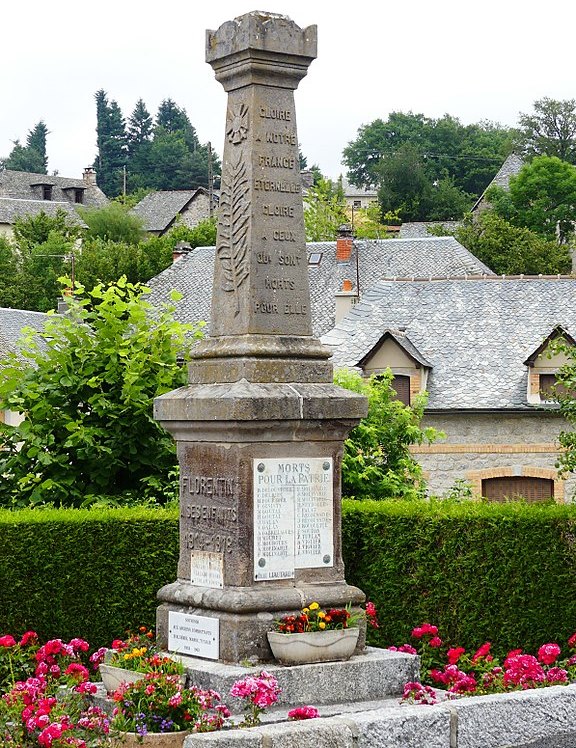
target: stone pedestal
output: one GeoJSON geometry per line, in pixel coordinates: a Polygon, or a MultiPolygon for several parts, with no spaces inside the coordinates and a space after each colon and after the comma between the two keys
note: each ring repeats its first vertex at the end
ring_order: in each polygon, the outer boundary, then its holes
{"type": "MultiPolygon", "coordinates": [[[[270,661],[271,656],[266,637],[274,619],[316,601],[323,607],[359,606],[365,598],[360,590],[346,584],[342,559],[340,492],[343,439],[367,411],[365,398],[333,385],[329,350],[312,337],[302,198],[293,92],[316,53],[316,27],[301,29],[286,17],[258,12],[240,17],[207,34],[207,59],[229,95],[216,254],[210,337],[196,346],[187,386],[155,399],[155,416],[176,439],[181,473],[180,502],[180,554],[177,580],[160,590],[157,629],[162,645],[174,652],[230,663],[270,661]]],[[[365,646],[362,634],[357,650],[365,646]]]]}

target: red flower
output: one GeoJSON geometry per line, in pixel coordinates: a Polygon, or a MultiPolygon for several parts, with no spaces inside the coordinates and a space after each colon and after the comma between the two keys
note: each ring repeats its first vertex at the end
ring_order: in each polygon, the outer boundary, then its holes
{"type": "Polygon", "coordinates": [[[472,664],[476,663],[480,658],[486,658],[489,662],[488,658],[491,646],[491,642],[485,642],[475,653],[472,658],[472,664]]]}
{"type": "Polygon", "coordinates": [[[442,641],[440,637],[436,636],[435,636],[430,639],[429,644],[432,648],[437,648],[441,647],[443,642],[442,641]]]}
{"type": "Polygon", "coordinates": [[[576,648],[576,633],[574,633],[568,640],[568,644],[570,648],[576,648]]]}
{"type": "Polygon", "coordinates": [[[448,649],[447,655],[448,663],[452,665],[457,663],[461,656],[466,652],[465,648],[461,647],[456,647],[448,649]]]}
{"type": "Polygon", "coordinates": [[[0,638],[0,647],[5,647],[7,648],[12,647],[16,645],[16,640],[10,635],[5,635],[1,637],[0,638]]]}

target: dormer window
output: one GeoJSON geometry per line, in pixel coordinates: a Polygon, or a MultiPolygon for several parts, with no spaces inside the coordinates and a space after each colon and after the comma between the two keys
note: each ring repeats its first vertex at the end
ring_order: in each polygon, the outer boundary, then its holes
{"type": "Polygon", "coordinates": [[[82,204],[83,202],[84,193],[84,189],[82,188],[76,188],[74,191],[74,202],[78,204],[82,204]]]}
{"type": "Polygon", "coordinates": [[[573,346],[575,341],[562,327],[558,326],[550,333],[524,363],[528,367],[527,399],[528,403],[536,405],[541,404],[553,404],[558,402],[558,397],[567,392],[566,388],[557,382],[557,373],[568,361],[566,354],[558,350],[558,343],[566,343],[573,346]]]}
{"type": "Polygon", "coordinates": [[[52,185],[42,185],[42,199],[45,200],[52,200],[52,185]]]}

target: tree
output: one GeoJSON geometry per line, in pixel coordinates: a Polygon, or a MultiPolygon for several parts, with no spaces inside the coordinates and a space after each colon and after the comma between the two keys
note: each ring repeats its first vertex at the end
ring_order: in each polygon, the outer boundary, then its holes
{"type": "Polygon", "coordinates": [[[576,164],[576,100],[557,100],[546,97],[534,102],[534,112],[530,114],[520,113],[519,117],[520,131],[517,138],[518,145],[524,154],[530,157],[540,155],[555,156],[572,164],[576,164]]]}
{"type": "Polygon", "coordinates": [[[489,122],[463,126],[458,119],[447,115],[435,120],[420,114],[392,112],[386,122],[379,119],[361,128],[355,141],[350,142],[343,152],[343,161],[347,165],[350,182],[360,186],[379,186],[383,211],[398,209],[405,220],[447,220],[454,217],[459,218],[463,209],[471,204],[470,195],[480,194],[511,149],[512,131],[489,122]]]}
{"type": "Polygon", "coordinates": [[[574,222],[576,218],[576,167],[556,157],[538,156],[524,166],[518,174],[510,179],[509,189],[507,193],[502,188],[494,187],[487,192],[487,198],[498,213],[517,226],[525,227],[550,239],[558,238],[563,243],[574,231],[574,222]]]}
{"type": "Polygon", "coordinates": [[[97,144],[98,152],[94,165],[97,171],[97,183],[107,196],[114,197],[122,193],[123,177],[123,170],[127,163],[127,138],[124,118],[116,101],[108,101],[107,93],[102,89],[95,94],[97,113],[97,144]]]}
{"type": "Polygon", "coordinates": [[[304,221],[307,241],[335,241],[338,229],[341,225],[347,223],[347,218],[345,210],[345,203],[341,183],[339,188],[328,179],[320,179],[318,183],[309,188],[304,198],[304,221]]]}
{"type": "Polygon", "coordinates": [[[393,387],[393,376],[390,370],[381,375],[365,380],[357,373],[347,370],[337,370],[334,378],[337,385],[364,395],[368,398],[368,416],[353,429],[346,441],[342,467],[342,489],[345,496],[357,499],[381,499],[392,498],[415,499],[425,497],[425,485],[421,468],[411,455],[409,448],[412,444],[430,443],[444,435],[432,428],[422,429],[420,424],[426,401],[426,395],[419,395],[412,406],[407,406],[395,398],[393,387]]]}
{"type": "Polygon", "coordinates": [[[478,218],[467,217],[462,226],[455,230],[454,235],[459,242],[497,274],[552,274],[569,272],[571,265],[570,253],[566,247],[548,239],[526,228],[513,225],[494,210],[488,210],[481,213],[478,218]]]}
{"type": "Polygon", "coordinates": [[[81,215],[88,228],[85,233],[86,238],[90,239],[99,238],[106,241],[136,244],[144,238],[143,222],[139,217],[129,212],[119,202],[112,202],[103,207],[91,209],[85,208],[80,210],[81,215]]]}
{"type": "Polygon", "coordinates": [[[21,145],[19,140],[13,141],[14,147],[8,158],[4,160],[4,165],[6,169],[36,173],[47,174],[47,165],[46,140],[49,131],[42,119],[33,129],[28,132],[25,146],[21,145]]]}
{"type": "Polygon", "coordinates": [[[150,171],[150,153],[153,130],[153,122],[143,100],[139,98],[127,124],[128,168],[128,185],[131,192],[140,188],[146,184],[148,175],[150,171]]]}
{"type": "Polygon", "coordinates": [[[171,306],[153,310],[144,297],[147,289],[121,280],[109,286],[97,285],[90,293],[77,286],[66,315],[55,315],[47,323],[45,331],[27,339],[23,349],[26,363],[13,356],[4,370],[0,386],[1,407],[24,413],[26,419],[17,427],[2,425],[5,448],[0,457],[3,479],[0,485],[0,503],[9,506],[53,502],[59,505],[79,506],[92,496],[156,496],[162,502],[162,487],[166,485],[176,464],[174,441],[152,417],[153,398],[184,383],[187,371],[177,363],[177,355],[186,351],[185,332],[198,337],[198,328],[175,323],[171,306]]]}

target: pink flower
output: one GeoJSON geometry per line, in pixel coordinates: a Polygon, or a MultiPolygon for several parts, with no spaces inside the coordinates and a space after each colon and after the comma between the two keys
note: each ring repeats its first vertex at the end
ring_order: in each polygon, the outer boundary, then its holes
{"type": "Polygon", "coordinates": [[[16,645],[16,641],[13,636],[9,635],[5,635],[1,637],[0,638],[0,647],[5,647],[7,648],[12,647],[16,645]]]}
{"type": "Polygon", "coordinates": [[[546,674],[546,681],[550,683],[568,683],[568,675],[567,671],[561,668],[557,667],[553,667],[548,670],[546,674]]]}
{"type": "Polygon", "coordinates": [[[72,663],[65,669],[65,675],[69,675],[78,680],[83,681],[87,681],[89,678],[89,672],[86,667],[79,663],[72,663]]]}
{"type": "Polygon", "coordinates": [[[288,712],[288,718],[292,720],[300,720],[316,718],[320,716],[318,711],[315,707],[311,706],[304,706],[293,709],[288,712]]]}
{"type": "Polygon", "coordinates": [[[570,648],[576,648],[576,633],[574,633],[568,640],[568,644],[570,648]]]}
{"type": "Polygon", "coordinates": [[[556,643],[548,643],[541,646],[538,651],[538,659],[542,664],[547,665],[552,665],[560,654],[561,650],[560,646],[556,643]]]}
{"type": "Polygon", "coordinates": [[[437,648],[441,647],[443,642],[442,641],[440,637],[436,636],[430,639],[429,644],[432,648],[437,648]]]}
{"type": "Polygon", "coordinates": [[[466,652],[465,648],[461,647],[449,648],[447,654],[448,663],[452,665],[457,663],[461,656],[466,652]]]}
{"type": "Polygon", "coordinates": [[[89,647],[89,643],[82,639],[78,638],[74,638],[69,642],[69,646],[73,648],[75,652],[81,651],[84,652],[88,651],[89,647]]]}

